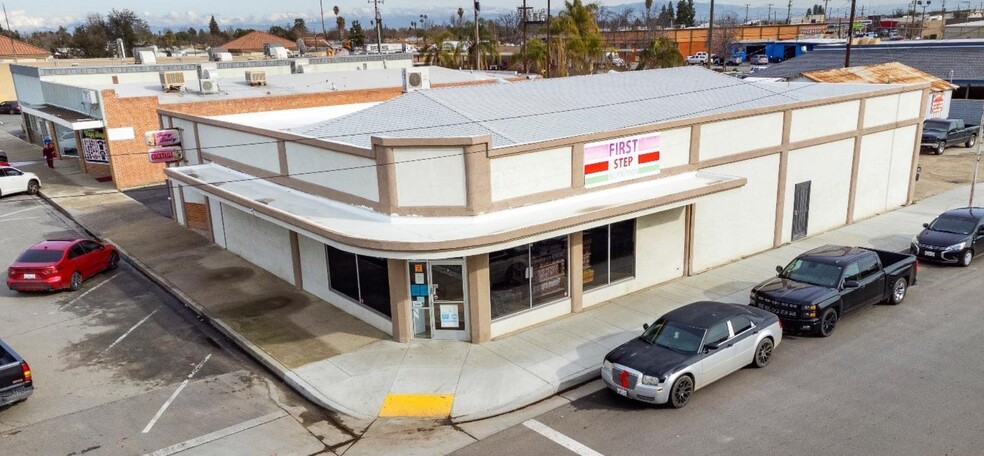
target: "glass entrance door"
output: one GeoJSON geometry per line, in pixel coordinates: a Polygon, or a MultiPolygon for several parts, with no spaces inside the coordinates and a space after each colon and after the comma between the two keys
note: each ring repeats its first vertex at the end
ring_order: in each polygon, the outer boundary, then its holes
{"type": "Polygon", "coordinates": [[[448,260],[444,261],[409,262],[410,271],[411,305],[414,333],[414,338],[448,339],[466,341],[470,340],[470,332],[467,299],[467,286],[465,265],[463,260],[448,260]]]}

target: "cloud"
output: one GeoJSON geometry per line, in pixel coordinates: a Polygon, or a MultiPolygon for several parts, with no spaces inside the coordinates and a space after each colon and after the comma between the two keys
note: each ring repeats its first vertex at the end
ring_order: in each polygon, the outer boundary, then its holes
{"type": "Polygon", "coordinates": [[[54,29],[60,26],[68,26],[79,22],[84,18],[67,15],[61,16],[31,16],[27,14],[25,10],[10,10],[5,21],[1,25],[6,29],[8,20],[11,29],[18,30],[54,29]]]}

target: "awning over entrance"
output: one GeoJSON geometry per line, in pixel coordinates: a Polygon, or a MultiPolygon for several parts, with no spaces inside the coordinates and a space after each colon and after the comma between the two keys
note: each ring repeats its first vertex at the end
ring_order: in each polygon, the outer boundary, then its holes
{"type": "Polygon", "coordinates": [[[22,112],[36,116],[73,130],[80,130],[101,128],[105,125],[102,120],[93,118],[84,114],[58,107],[47,105],[37,106],[31,107],[22,105],[22,112]]]}
{"type": "Polygon", "coordinates": [[[431,259],[478,254],[561,234],[653,213],[691,203],[697,198],[745,186],[746,178],[702,172],[690,172],[587,193],[567,198],[474,216],[458,217],[390,216],[298,191],[215,164],[205,164],[164,170],[169,176],[201,191],[293,230],[307,233],[356,253],[403,259],[431,259]]]}

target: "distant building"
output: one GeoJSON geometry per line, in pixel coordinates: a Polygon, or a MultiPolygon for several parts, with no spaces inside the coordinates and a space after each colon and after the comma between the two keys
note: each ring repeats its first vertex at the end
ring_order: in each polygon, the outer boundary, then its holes
{"type": "Polygon", "coordinates": [[[958,24],[946,25],[944,28],[946,39],[980,39],[984,38],[984,20],[977,20],[979,21],[967,22],[958,24]]]}
{"type": "Polygon", "coordinates": [[[34,62],[47,60],[53,58],[52,53],[46,50],[12,38],[0,36],[0,101],[15,100],[16,94],[10,69],[9,64],[15,62],[34,62]]]}
{"type": "Polygon", "coordinates": [[[297,51],[298,47],[296,42],[261,31],[253,31],[248,34],[224,44],[220,47],[226,49],[234,55],[263,55],[264,49],[264,45],[268,43],[273,43],[281,45],[286,48],[293,51],[297,51]]]}

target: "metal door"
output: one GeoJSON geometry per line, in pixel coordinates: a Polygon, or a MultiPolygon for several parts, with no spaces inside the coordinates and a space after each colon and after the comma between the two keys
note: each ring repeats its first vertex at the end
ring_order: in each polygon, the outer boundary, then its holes
{"type": "Polygon", "coordinates": [[[791,240],[795,241],[806,236],[807,234],[810,200],[811,181],[806,181],[795,185],[794,190],[794,204],[792,222],[792,233],[791,240]]]}
{"type": "Polygon", "coordinates": [[[442,261],[429,261],[409,262],[411,307],[411,316],[413,327],[414,338],[448,339],[466,341],[470,341],[470,328],[468,308],[466,271],[464,260],[446,260],[442,261]]]}

